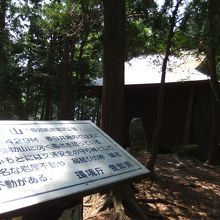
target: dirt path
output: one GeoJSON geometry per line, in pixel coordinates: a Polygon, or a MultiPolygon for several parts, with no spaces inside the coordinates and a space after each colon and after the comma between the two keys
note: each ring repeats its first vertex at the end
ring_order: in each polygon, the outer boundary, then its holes
{"type": "Polygon", "coordinates": [[[197,220],[201,219],[208,220],[213,220],[220,219],[220,169],[205,165],[196,160],[184,158],[178,158],[177,156],[168,154],[170,155],[159,155],[156,164],[156,177],[153,181],[149,180],[143,180],[142,183],[135,184],[138,191],[137,197],[142,200],[144,205],[148,207],[151,211],[163,219],[193,219],[197,220]]]}
{"type": "MultiPolygon", "coordinates": [[[[217,168],[205,165],[193,159],[182,158],[169,154],[164,155],[159,155],[157,160],[155,172],[156,176],[153,180],[149,178],[133,184],[136,192],[136,196],[141,205],[147,212],[150,219],[162,219],[177,220],[175,219],[183,220],[187,219],[194,220],[215,220],[220,219],[220,168],[217,168]]],[[[110,210],[104,213],[100,213],[91,219],[91,213],[95,211],[87,208],[85,202],[85,212],[84,219],[97,220],[103,220],[114,219],[114,212],[110,210]]],[[[134,156],[143,163],[146,163],[148,155],[143,153],[139,155],[134,156]]],[[[134,216],[129,219],[138,220],[134,216]]]]}

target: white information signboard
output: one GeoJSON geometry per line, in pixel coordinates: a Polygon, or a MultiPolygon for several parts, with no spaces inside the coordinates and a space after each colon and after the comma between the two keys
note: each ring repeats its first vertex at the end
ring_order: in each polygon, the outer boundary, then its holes
{"type": "Polygon", "coordinates": [[[45,121],[41,122],[29,121],[0,121],[0,214],[32,205],[71,195],[82,193],[94,189],[128,179],[134,178],[149,173],[147,169],[102,131],[89,121],[45,121]]]}

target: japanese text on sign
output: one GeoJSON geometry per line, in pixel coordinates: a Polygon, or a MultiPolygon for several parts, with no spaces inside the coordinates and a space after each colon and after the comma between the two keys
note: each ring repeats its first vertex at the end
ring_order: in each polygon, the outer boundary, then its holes
{"type": "Polygon", "coordinates": [[[92,123],[88,121],[63,121],[49,122],[1,121],[0,127],[0,213],[10,211],[11,207],[18,208],[22,208],[25,204],[30,205],[81,192],[85,192],[89,190],[109,184],[128,179],[148,173],[148,170],[137,161],[108,136],[92,123]],[[22,200],[22,205],[17,203],[18,200],[22,200]]]}

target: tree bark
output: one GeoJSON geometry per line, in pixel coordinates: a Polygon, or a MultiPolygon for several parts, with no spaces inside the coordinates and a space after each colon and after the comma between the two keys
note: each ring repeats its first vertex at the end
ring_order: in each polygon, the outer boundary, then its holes
{"type": "Polygon", "coordinates": [[[218,133],[219,129],[218,121],[217,119],[219,114],[218,112],[220,108],[219,93],[219,86],[216,67],[216,49],[218,45],[218,33],[219,33],[217,20],[215,20],[220,18],[220,11],[218,6],[217,8],[218,2],[219,1],[213,0],[209,0],[208,4],[209,16],[209,39],[208,60],[208,66],[209,74],[211,78],[211,92],[212,90],[211,99],[211,105],[212,111],[210,138],[209,149],[207,161],[210,164],[214,165],[219,163],[220,159],[219,158],[220,154],[218,151],[219,145],[218,147],[219,135],[218,133]]]}
{"type": "Polygon", "coordinates": [[[102,117],[101,126],[104,131],[108,134],[116,141],[121,144],[123,144],[124,110],[124,76],[125,46],[125,1],[111,0],[104,0],[104,22],[105,26],[104,33],[104,55],[103,53],[104,62],[103,66],[104,72],[103,84],[102,101],[102,117]]]}
{"type": "Polygon", "coordinates": [[[155,128],[153,134],[152,143],[152,147],[151,156],[150,158],[147,166],[149,170],[153,173],[154,171],[154,167],[156,160],[158,152],[160,136],[162,122],[163,120],[164,103],[165,89],[165,81],[167,64],[171,50],[172,43],[172,39],[174,34],[174,28],[176,24],[176,18],[178,11],[180,5],[182,0],[178,0],[172,13],[171,21],[170,23],[170,27],[167,39],[165,56],[163,60],[162,69],[161,81],[159,91],[159,93],[157,105],[157,110],[155,128]]]}
{"type": "MultiPolygon", "coordinates": [[[[117,142],[122,145],[123,144],[124,110],[124,69],[125,53],[124,55],[125,47],[125,1],[113,0],[104,0],[104,55],[103,53],[104,62],[103,66],[104,72],[102,102],[102,117],[101,126],[104,131],[108,134],[117,142]]],[[[137,219],[148,219],[136,201],[134,194],[130,186],[122,186],[119,188],[112,189],[105,200],[104,205],[96,212],[102,211],[110,205],[113,206],[115,212],[113,218],[118,220],[123,219],[127,219],[125,213],[123,204],[126,204],[130,212],[136,214],[137,219]]]]}
{"type": "Polygon", "coordinates": [[[4,73],[5,70],[7,65],[7,60],[5,44],[6,40],[6,32],[5,28],[6,22],[5,20],[8,0],[1,0],[0,3],[0,68],[0,72],[4,73]]]}
{"type": "Polygon", "coordinates": [[[7,4],[7,0],[1,0],[0,5],[0,23],[1,33],[5,28],[5,19],[7,4]]]}
{"type": "Polygon", "coordinates": [[[70,38],[69,40],[68,36],[65,36],[64,43],[63,62],[62,84],[61,87],[61,104],[60,108],[61,110],[60,115],[60,119],[62,120],[66,120],[73,119],[74,117],[74,111],[75,105],[74,107],[73,92],[73,80],[71,62],[69,61],[73,60],[74,53],[72,50],[71,52],[72,46],[70,43],[70,38]]]}
{"type": "Polygon", "coordinates": [[[0,41],[1,39],[0,44],[0,55],[2,56],[4,46],[5,32],[5,20],[7,5],[7,0],[1,0],[0,5],[0,41]]]}
{"type": "Polygon", "coordinates": [[[52,118],[52,87],[50,79],[48,78],[46,81],[46,89],[45,87],[46,92],[45,96],[46,100],[45,107],[45,115],[44,119],[47,120],[51,120],[52,118]]]}

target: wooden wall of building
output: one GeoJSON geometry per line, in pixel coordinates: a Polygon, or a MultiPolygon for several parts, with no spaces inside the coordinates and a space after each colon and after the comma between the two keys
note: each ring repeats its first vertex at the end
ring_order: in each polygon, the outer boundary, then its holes
{"type": "MultiPolygon", "coordinates": [[[[177,82],[178,83],[167,83],[165,89],[165,100],[164,115],[160,139],[160,151],[169,151],[174,146],[182,145],[184,143],[191,144],[199,146],[198,155],[199,159],[204,160],[206,159],[208,152],[211,124],[211,90],[210,83],[207,79],[203,81],[177,82]],[[188,123],[188,129],[186,129],[186,119],[191,111],[191,117],[188,123]],[[189,135],[188,139],[184,141],[184,133],[186,138],[187,130],[189,135]],[[192,101],[190,106],[190,100],[192,101]]],[[[145,84],[141,85],[125,85],[125,116],[124,134],[125,138],[124,143],[124,147],[128,147],[130,145],[129,136],[129,124],[132,118],[139,117],[142,119],[148,143],[150,144],[152,140],[152,136],[155,124],[155,120],[157,108],[157,103],[159,88],[159,84],[145,84]]],[[[90,89],[90,96],[95,96],[101,99],[101,94],[102,86],[95,86],[90,89]]],[[[220,110],[219,108],[218,122],[220,126],[220,110]]],[[[220,143],[220,136],[219,141],[220,143]]]]}
{"type": "MultiPolygon", "coordinates": [[[[167,150],[174,146],[183,144],[184,132],[186,132],[185,126],[187,113],[190,108],[191,114],[191,119],[188,127],[190,133],[189,137],[188,144],[195,144],[199,145],[199,157],[203,160],[207,154],[208,148],[211,123],[210,125],[211,113],[211,102],[210,93],[211,93],[209,81],[197,81],[193,82],[189,82],[167,83],[165,90],[165,100],[163,124],[161,129],[160,148],[162,150],[167,150]],[[192,105],[188,104],[191,96],[192,105]]],[[[129,145],[129,138],[128,133],[129,123],[132,118],[137,117],[142,118],[148,142],[151,143],[155,122],[159,84],[152,84],[150,85],[130,85],[125,87],[125,146],[129,145]]]]}

